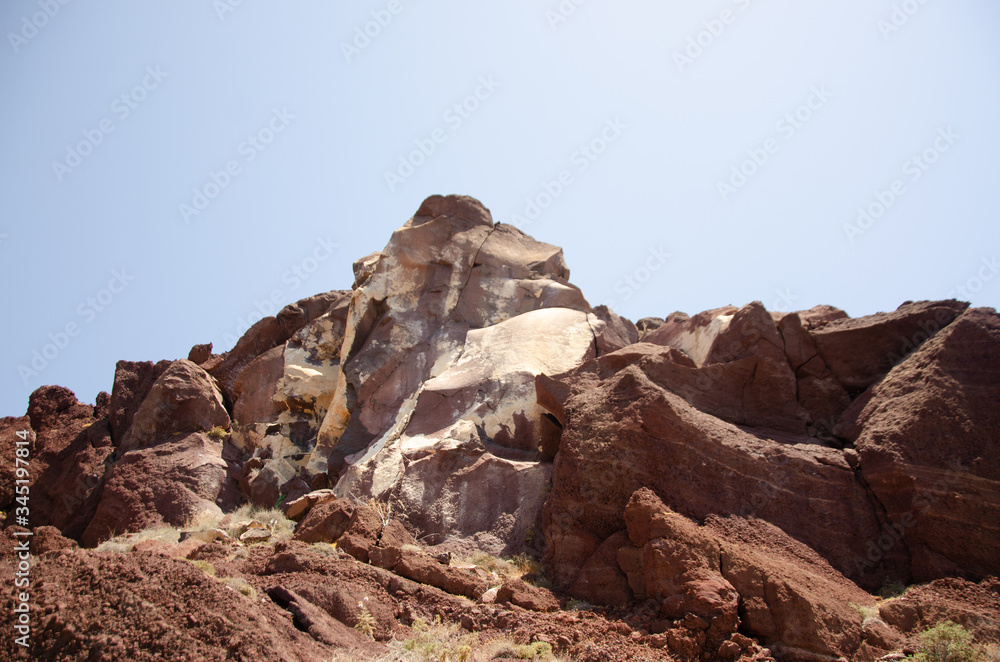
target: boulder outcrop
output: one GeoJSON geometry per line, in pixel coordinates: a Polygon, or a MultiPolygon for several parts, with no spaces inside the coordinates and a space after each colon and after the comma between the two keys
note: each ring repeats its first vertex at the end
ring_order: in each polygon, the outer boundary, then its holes
{"type": "MultiPolygon", "coordinates": [[[[0,438],[23,440],[31,471],[17,470],[14,443],[0,444],[0,507],[6,515],[0,564],[10,569],[21,530],[16,489],[28,482],[35,553],[47,575],[41,590],[38,655],[156,658],[167,648],[148,643],[149,631],[214,659],[229,649],[248,657],[290,641],[282,660],[381,655],[392,637],[418,641],[435,619],[512,640],[587,660],[657,658],[720,660],[875,660],[916,646],[920,631],[948,618],[967,626],[979,642],[997,640],[996,576],[1000,574],[1000,409],[1000,315],[956,301],[907,302],[894,311],[854,319],[830,306],[774,313],[758,302],[630,322],[603,305],[592,309],[570,277],[561,249],[494,221],[482,203],[464,196],[431,196],[380,250],[353,263],[353,286],[303,299],[252,325],[228,353],[196,344],[187,360],[117,363],[112,389],[87,406],[61,386],[42,386],[31,395],[26,416],[0,419],[0,438]],[[67,594],[90,586],[100,599],[80,599],[87,617],[108,625],[108,637],[62,609],[67,594]],[[168,530],[86,551],[116,534],[184,525],[180,538],[168,530]],[[197,588],[226,618],[195,608],[181,586],[197,588]],[[126,595],[121,618],[105,618],[107,592],[126,595]],[[928,581],[895,599],[876,601],[873,592],[928,581]],[[229,515],[245,503],[257,507],[248,520],[229,515]],[[503,562],[481,554],[525,554],[503,562]],[[250,631],[241,647],[229,639],[250,631]]],[[[473,634],[453,634],[453,657],[474,649],[473,634]]]]}
{"type": "Polygon", "coordinates": [[[860,457],[861,473],[870,488],[884,520],[880,535],[868,541],[857,563],[871,566],[889,554],[902,551],[909,562],[908,578],[919,583],[943,577],[962,577],[977,581],[1000,572],[1000,461],[996,443],[1000,419],[1000,317],[991,309],[969,309],[906,358],[873,388],[862,411],[845,428],[856,431],[855,445],[860,457]]]}
{"type": "Polygon", "coordinates": [[[587,559],[607,537],[622,529],[622,513],[632,494],[643,486],[655,490],[679,514],[699,520],[713,514],[753,516],[771,523],[813,548],[846,576],[875,588],[884,578],[884,567],[878,566],[859,571],[853,562],[857,550],[880,529],[868,496],[842,451],[807,443],[782,443],[762,434],[755,435],[698,410],[663,385],[675,364],[670,360],[673,350],[641,343],[592,360],[566,375],[539,378],[539,388],[560,404],[555,415],[564,427],[555,465],[552,490],[542,516],[547,561],[557,584],[568,588],[587,559]]]}

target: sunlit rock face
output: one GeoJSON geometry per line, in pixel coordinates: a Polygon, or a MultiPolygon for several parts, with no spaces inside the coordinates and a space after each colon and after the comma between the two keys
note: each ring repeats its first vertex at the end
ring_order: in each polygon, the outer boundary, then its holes
{"type": "Polygon", "coordinates": [[[355,262],[356,283],[341,324],[320,318],[303,329],[285,349],[285,369],[278,399],[288,403],[278,422],[292,419],[298,392],[324,412],[313,449],[303,463],[303,477],[315,488],[325,476],[340,495],[381,499],[394,503],[401,517],[423,535],[475,537],[495,551],[519,547],[534,525],[547,488],[560,429],[536,402],[535,375],[567,371],[597,354],[599,347],[615,349],[625,343],[620,332],[608,334],[608,324],[593,312],[580,291],[568,282],[569,273],[559,248],[538,242],[511,226],[494,225],[488,210],[472,198],[435,196],[425,201],[414,217],[394,233],[384,250],[355,262]]]}

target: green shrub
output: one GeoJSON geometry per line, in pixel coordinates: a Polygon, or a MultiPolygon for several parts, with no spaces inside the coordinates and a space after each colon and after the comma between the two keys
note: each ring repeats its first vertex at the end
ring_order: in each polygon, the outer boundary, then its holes
{"type": "Polygon", "coordinates": [[[921,650],[915,658],[919,662],[973,662],[984,659],[982,653],[972,642],[972,635],[962,626],[949,621],[945,621],[927,630],[920,634],[921,650]]]}
{"type": "Polygon", "coordinates": [[[220,426],[213,426],[207,433],[210,438],[218,440],[223,439],[228,435],[228,431],[224,428],[220,426]]]}

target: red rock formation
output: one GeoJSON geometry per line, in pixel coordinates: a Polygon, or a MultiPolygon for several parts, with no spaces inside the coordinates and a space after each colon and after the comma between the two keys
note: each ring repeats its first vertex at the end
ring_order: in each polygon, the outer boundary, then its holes
{"type": "Polygon", "coordinates": [[[890,553],[904,551],[910,562],[906,578],[921,582],[952,575],[977,580],[1000,573],[1000,462],[996,441],[1000,418],[1000,317],[991,309],[970,309],[914,352],[872,389],[870,398],[850,427],[859,431],[855,444],[860,455],[861,472],[870,487],[884,520],[881,532],[858,551],[858,564],[872,565],[890,553]]]}
{"type": "MultiPolygon", "coordinates": [[[[995,575],[1000,574],[1000,464],[995,443],[1000,397],[1000,317],[955,301],[905,303],[897,311],[853,319],[829,305],[791,313],[769,313],[759,302],[631,323],[605,307],[592,308],[571,283],[561,250],[492,220],[487,208],[469,197],[433,195],[381,250],[354,262],[354,288],[308,297],[257,323],[224,355],[196,345],[186,361],[118,362],[112,391],[86,406],[62,387],[41,387],[31,396],[27,417],[0,419],[0,437],[29,430],[31,457],[31,523],[44,572],[37,656],[157,659],[165,653],[145,636],[166,637],[195,657],[220,657],[236,635],[247,637],[237,652],[248,658],[279,649],[287,660],[329,659],[342,648],[358,659],[387,651],[352,628],[361,624],[378,641],[414,635],[407,625],[436,615],[473,629],[544,642],[579,660],[672,656],[678,659],[829,660],[841,656],[868,662],[913,643],[920,630],[949,617],[967,625],[981,641],[996,637],[995,575]],[[183,543],[147,540],[120,558],[74,549],[126,531],[220,516],[245,501],[269,508],[281,502],[298,525],[293,541],[232,552],[236,543],[220,530],[189,532],[183,543]],[[450,552],[541,550],[555,592],[469,564],[450,565],[450,552]],[[874,609],[869,593],[889,581],[932,581],[862,617],[851,603],[874,609]],[[254,601],[209,583],[179,559],[211,560],[254,601]],[[569,596],[616,608],[613,617],[558,609],[569,596]],[[107,594],[122,600],[122,618],[107,618],[107,594]],[[211,606],[202,610],[183,592],[192,585],[211,606]],[[108,636],[88,629],[98,614],[108,636]],[[207,625],[214,610],[230,620],[207,625]],[[64,617],[66,599],[81,607],[64,617]]],[[[13,444],[0,448],[0,506],[8,513],[0,566],[9,569],[15,537],[13,444]]]]}
{"type": "Polygon", "coordinates": [[[715,513],[751,515],[773,523],[816,550],[849,577],[877,587],[884,577],[881,566],[859,571],[853,562],[857,549],[878,532],[878,523],[867,493],[841,451],[808,444],[787,444],[750,434],[698,410],[659,384],[666,351],[639,344],[597,359],[553,380],[539,379],[540,387],[556,398],[546,384],[557,381],[563,389],[561,422],[565,427],[555,465],[552,491],[543,514],[547,561],[558,585],[569,586],[587,559],[606,538],[622,528],[621,514],[632,493],[643,486],[653,488],[678,513],[700,520],[715,513]]]}

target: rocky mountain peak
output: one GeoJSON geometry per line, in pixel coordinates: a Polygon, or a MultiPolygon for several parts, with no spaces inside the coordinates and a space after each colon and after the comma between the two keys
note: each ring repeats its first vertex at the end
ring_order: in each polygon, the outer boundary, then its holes
{"type": "MultiPolygon", "coordinates": [[[[897,649],[945,614],[981,625],[976,636],[1000,638],[996,576],[1000,571],[1000,464],[996,442],[1000,393],[1000,316],[958,301],[908,302],[894,311],[854,319],[831,305],[780,314],[755,303],[631,322],[603,306],[593,308],[573,283],[561,250],[493,220],[487,207],[469,196],[432,195],[380,250],[354,262],[354,287],[308,297],[257,323],[224,355],[196,345],[186,360],[117,363],[112,391],[86,406],[65,388],[44,386],[32,395],[26,417],[1,419],[4,435],[28,429],[32,437],[32,519],[70,567],[94,565],[97,553],[73,548],[94,547],[114,535],[163,527],[188,527],[189,542],[114,562],[121,572],[153,577],[177,572],[165,558],[228,553],[274,534],[274,522],[247,524],[235,536],[193,523],[223,520],[243,504],[282,509],[297,523],[293,541],[279,543],[254,566],[230,566],[266,590],[266,609],[291,611],[301,632],[269,631],[270,641],[298,640],[288,659],[316,659],[333,649],[377,650],[338,629],[360,616],[345,607],[361,583],[374,598],[369,615],[384,641],[415,621],[401,614],[431,604],[470,631],[513,628],[504,614],[519,613],[561,651],[583,651],[554,615],[570,598],[618,610],[600,625],[608,652],[584,659],[628,659],[647,653],[685,659],[873,659],[897,649]],[[451,562],[472,552],[535,557],[548,582],[542,588],[451,562]],[[875,602],[874,591],[917,582],[937,582],[912,594],[921,606],[948,595],[945,611],[875,602]],[[350,589],[315,588],[302,575],[338,577],[350,589]],[[324,561],[313,546],[335,542],[348,556],[324,561]],[[433,598],[416,585],[429,584],[444,592],[433,598]]],[[[8,531],[15,531],[13,475],[0,488],[8,531]]],[[[39,640],[45,652],[69,644],[56,632],[39,640]]],[[[66,575],[49,584],[78,591],[66,575]]]]}

